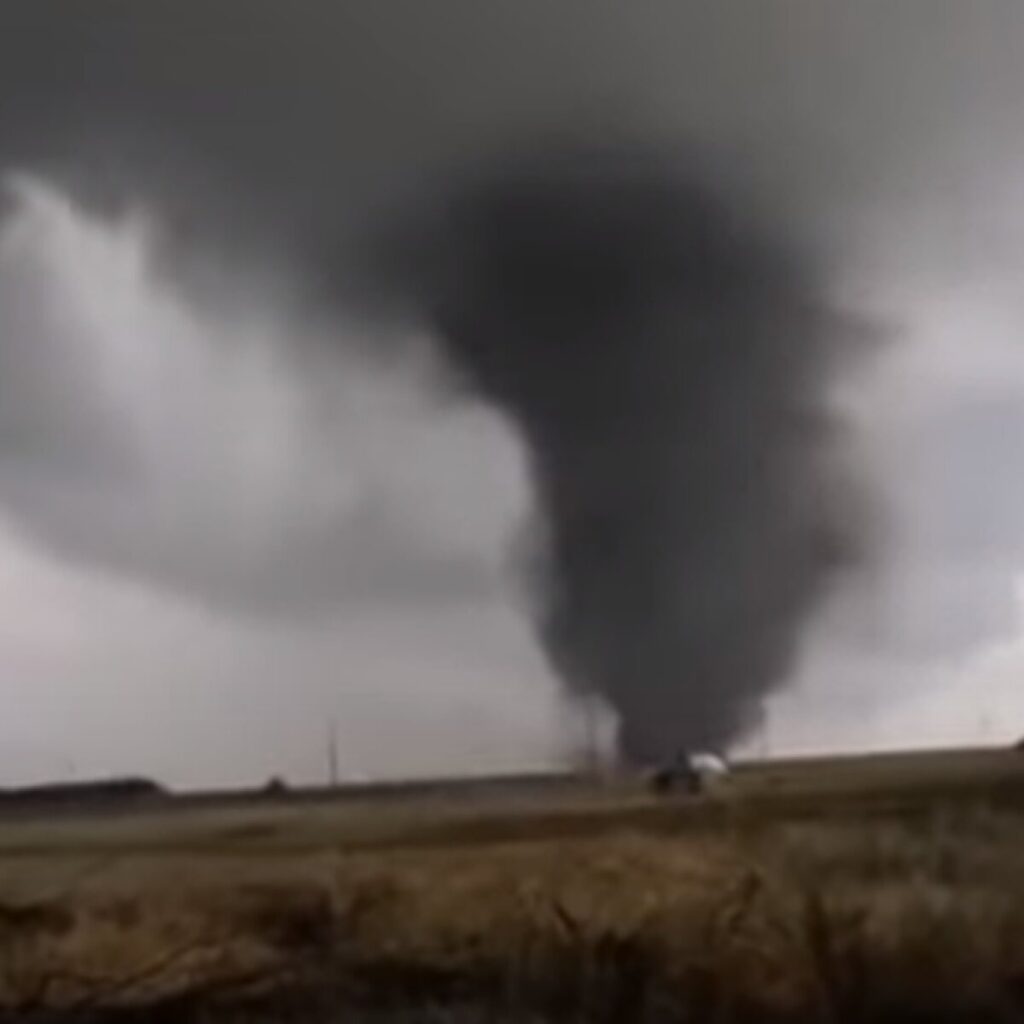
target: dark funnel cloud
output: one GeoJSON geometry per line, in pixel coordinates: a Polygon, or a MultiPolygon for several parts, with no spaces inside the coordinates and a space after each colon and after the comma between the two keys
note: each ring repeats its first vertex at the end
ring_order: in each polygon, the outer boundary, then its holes
{"type": "Polygon", "coordinates": [[[638,762],[665,757],[681,744],[722,744],[734,738],[758,712],[760,699],[786,675],[805,621],[834,569],[850,554],[849,537],[836,512],[825,458],[832,440],[825,400],[839,332],[815,281],[783,241],[766,235],[734,204],[688,176],[686,166],[671,156],[632,145],[592,147],[569,144],[529,150],[449,177],[383,244],[382,276],[434,331],[464,380],[511,416],[527,441],[540,506],[543,562],[538,577],[538,616],[550,658],[572,689],[602,694],[620,714],[622,752],[638,762]]]}

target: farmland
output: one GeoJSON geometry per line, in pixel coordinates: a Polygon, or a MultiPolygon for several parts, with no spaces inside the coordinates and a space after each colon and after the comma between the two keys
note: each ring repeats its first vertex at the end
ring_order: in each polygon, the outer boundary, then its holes
{"type": "Polygon", "coordinates": [[[82,805],[54,814],[12,813],[0,818],[0,1004],[18,1021],[464,1021],[1015,1021],[1024,1013],[1024,755],[1000,749],[746,763],[700,797],[653,797],[639,780],[546,777],[289,793],[170,797],[117,812],[82,805]]]}

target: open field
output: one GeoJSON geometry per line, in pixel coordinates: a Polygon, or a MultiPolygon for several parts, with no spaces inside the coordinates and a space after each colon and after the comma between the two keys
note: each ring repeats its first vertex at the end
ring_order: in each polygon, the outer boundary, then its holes
{"type": "Polygon", "coordinates": [[[993,749],[743,765],[702,798],[654,798],[637,782],[542,779],[265,797],[186,798],[114,815],[82,807],[55,819],[21,813],[0,819],[0,1001],[18,1021],[549,1021],[998,1022],[1024,1019],[1024,755],[993,749]]]}

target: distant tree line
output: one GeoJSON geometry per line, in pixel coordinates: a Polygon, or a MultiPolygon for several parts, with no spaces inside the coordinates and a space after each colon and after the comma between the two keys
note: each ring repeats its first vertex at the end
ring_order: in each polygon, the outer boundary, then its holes
{"type": "Polygon", "coordinates": [[[135,802],[158,798],[169,795],[165,787],[153,780],[141,777],[120,778],[43,784],[23,787],[0,789],[0,808],[7,807],[135,802]]]}

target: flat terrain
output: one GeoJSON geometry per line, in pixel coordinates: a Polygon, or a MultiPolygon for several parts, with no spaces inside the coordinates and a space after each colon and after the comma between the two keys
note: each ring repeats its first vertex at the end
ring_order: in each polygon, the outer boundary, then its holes
{"type": "Polygon", "coordinates": [[[272,795],[236,794],[160,799],[120,811],[82,805],[53,816],[25,809],[0,817],[0,1002],[13,1020],[378,1021],[1009,1021],[1024,1020],[1024,752],[966,750],[746,764],[699,797],[654,796],[637,780],[544,777],[272,795]]]}

